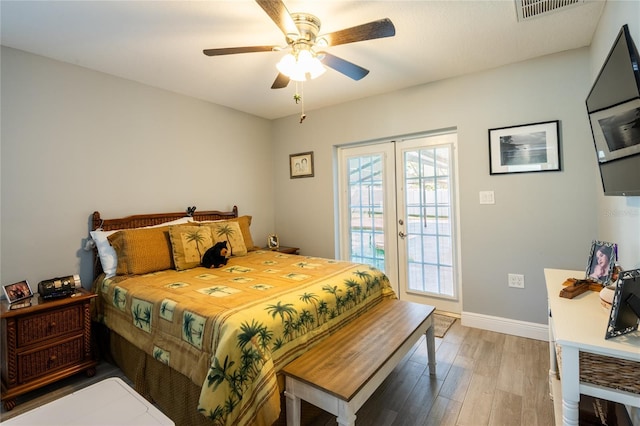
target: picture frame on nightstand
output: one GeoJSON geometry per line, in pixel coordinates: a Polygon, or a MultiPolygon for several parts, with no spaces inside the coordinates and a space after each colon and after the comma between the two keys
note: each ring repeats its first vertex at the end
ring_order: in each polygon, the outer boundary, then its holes
{"type": "Polygon", "coordinates": [[[32,291],[26,279],[19,282],[3,286],[3,290],[6,298],[11,305],[17,302],[22,301],[26,299],[30,299],[33,295],[32,291]]]}
{"type": "Polygon", "coordinates": [[[274,234],[270,234],[268,237],[267,242],[267,247],[271,250],[276,250],[280,247],[278,235],[274,234]]]}

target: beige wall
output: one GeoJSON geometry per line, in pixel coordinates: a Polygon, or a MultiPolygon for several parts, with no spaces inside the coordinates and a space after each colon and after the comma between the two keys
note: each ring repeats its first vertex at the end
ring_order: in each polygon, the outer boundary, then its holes
{"type": "Polygon", "coordinates": [[[183,211],[187,206],[195,205],[200,209],[229,209],[236,203],[241,213],[255,216],[253,230],[262,242],[273,229],[273,183],[269,173],[271,162],[270,122],[265,120],[216,105],[8,48],[2,47],[1,77],[2,81],[1,174],[1,283],[6,284],[27,278],[34,287],[43,279],[80,272],[85,287],[90,285],[92,263],[90,254],[81,249],[88,232],[90,214],[97,209],[106,218],[138,213],[183,211]]]}

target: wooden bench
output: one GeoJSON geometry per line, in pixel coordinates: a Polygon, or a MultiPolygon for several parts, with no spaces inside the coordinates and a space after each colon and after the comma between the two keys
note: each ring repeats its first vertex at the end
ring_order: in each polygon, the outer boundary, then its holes
{"type": "Polygon", "coordinates": [[[436,309],[432,306],[397,300],[384,301],[354,320],[286,366],[282,370],[286,377],[286,413],[288,426],[300,426],[301,399],[337,416],[337,423],[343,426],[355,424],[356,413],[419,339],[426,332],[429,372],[435,377],[435,344],[432,313],[436,309]]]}

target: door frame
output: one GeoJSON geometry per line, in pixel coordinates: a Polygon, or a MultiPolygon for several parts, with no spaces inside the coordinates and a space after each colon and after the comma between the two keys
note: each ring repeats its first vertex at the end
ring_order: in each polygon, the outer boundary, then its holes
{"type": "Polygon", "coordinates": [[[343,180],[342,170],[345,166],[345,160],[342,155],[345,150],[351,150],[354,156],[360,153],[369,153],[382,152],[393,162],[395,173],[391,176],[385,176],[385,185],[392,190],[385,192],[385,201],[392,211],[385,213],[385,229],[394,229],[393,238],[385,238],[385,253],[393,253],[385,258],[385,271],[390,281],[392,287],[400,299],[414,302],[433,305],[440,310],[458,314],[462,312],[461,240],[459,231],[461,227],[459,185],[457,172],[458,160],[457,128],[449,128],[436,131],[413,134],[401,137],[382,140],[374,140],[364,143],[336,146],[334,152],[335,156],[336,198],[335,212],[338,219],[336,226],[336,253],[338,259],[349,261],[350,257],[350,242],[340,237],[348,234],[348,196],[347,191],[348,185],[343,180]],[[430,297],[411,293],[405,291],[401,292],[400,285],[400,273],[398,256],[400,240],[398,222],[399,214],[396,199],[398,195],[397,170],[396,146],[398,142],[430,137],[451,134],[456,136],[452,149],[451,166],[453,179],[452,200],[454,204],[452,211],[454,215],[453,230],[454,234],[453,241],[455,245],[454,255],[454,275],[457,297],[452,299],[445,296],[430,297]]]}
{"type": "MultiPolygon", "coordinates": [[[[425,303],[435,306],[440,310],[459,314],[462,310],[461,268],[460,263],[461,256],[460,230],[460,213],[459,188],[457,170],[458,159],[457,157],[458,149],[456,128],[448,131],[427,133],[398,140],[396,144],[396,169],[397,189],[399,196],[404,197],[404,174],[403,153],[406,146],[401,146],[405,142],[409,144],[420,139],[443,137],[447,138],[452,137],[452,141],[440,142],[436,141],[426,143],[427,147],[451,144],[450,173],[450,195],[453,206],[451,211],[452,217],[452,242],[454,249],[452,254],[454,289],[454,296],[423,294],[408,290],[408,283],[406,265],[403,266],[403,272],[398,268],[401,285],[399,297],[404,300],[420,303],[425,303]]],[[[405,221],[404,198],[397,206],[397,218],[405,221]]],[[[398,266],[402,257],[399,246],[398,251],[399,255],[398,266]]],[[[400,238],[397,244],[401,244],[400,238]]]]}

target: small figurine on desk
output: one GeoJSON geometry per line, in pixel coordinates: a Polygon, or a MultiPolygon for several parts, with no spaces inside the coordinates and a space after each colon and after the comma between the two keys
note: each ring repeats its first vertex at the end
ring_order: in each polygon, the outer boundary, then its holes
{"type": "Polygon", "coordinates": [[[573,284],[567,286],[563,288],[560,292],[559,296],[565,298],[571,299],[589,290],[592,283],[593,285],[593,281],[586,279],[569,279],[568,282],[574,281],[573,284]]]}

